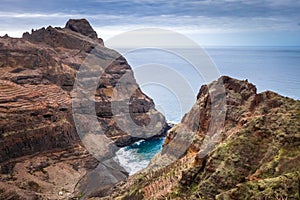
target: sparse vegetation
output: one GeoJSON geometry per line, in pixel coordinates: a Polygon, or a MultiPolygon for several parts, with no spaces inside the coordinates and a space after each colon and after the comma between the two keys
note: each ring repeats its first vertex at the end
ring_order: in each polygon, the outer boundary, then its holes
{"type": "MultiPolygon", "coordinates": [[[[226,130],[222,136],[222,140],[212,149],[208,152],[207,159],[203,160],[196,158],[199,153],[194,150],[201,149],[202,137],[207,137],[205,133],[200,130],[195,134],[193,142],[190,148],[183,157],[172,164],[162,168],[150,174],[144,173],[143,176],[151,178],[144,178],[133,181],[131,185],[115,194],[116,197],[121,196],[126,191],[137,191],[140,189],[145,191],[144,196],[140,199],[147,199],[152,198],[163,199],[167,197],[170,199],[187,199],[196,200],[203,199],[207,200],[214,199],[222,200],[237,199],[263,199],[267,200],[279,199],[283,200],[288,199],[299,199],[300,161],[300,147],[297,142],[299,138],[299,126],[300,122],[299,117],[295,117],[295,113],[300,113],[300,102],[298,101],[287,99],[271,92],[264,93],[259,96],[260,100],[258,103],[252,102],[256,93],[246,90],[242,92],[244,97],[235,93],[240,89],[231,89],[227,95],[228,101],[233,104],[227,112],[224,130],[226,130]],[[201,168],[201,170],[195,170],[195,174],[192,173],[196,166],[201,168]],[[245,96],[253,98],[243,99],[245,96]],[[163,180],[168,179],[168,174],[170,182],[163,180]]],[[[194,122],[188,119],[185,120],[185,124],[177,125],[188,127],[196,123],[205,124],[210,120],[205,118],[198,122],[194,122]]],[[[234,87],[243,87],[239,85],[246,84],[230,78],[228,82],[234,82],[234,87]]],[[[203,105],[205,94],[203,98],[198,98],[197,105],[203,105]]],[[[210,109],[201,107],[203,113],[208,112],[205,116],[209,116],[210,109]]],[[[138,193],[131,192],[131,199],[138,193]]],[[[174,134],[184,134],[179,131],[174,134]]],[[[169,144],[173,142],[170,136],[169,144]]],[[[179,127],[173,129],[180,130],[179,127]]]]}
{"type": "Polygon", "coordinates": [[[33,181],[29,181],[28,184],[30,190],[37,192],[40,190],[40,185],[37,183],[33,181]]]}

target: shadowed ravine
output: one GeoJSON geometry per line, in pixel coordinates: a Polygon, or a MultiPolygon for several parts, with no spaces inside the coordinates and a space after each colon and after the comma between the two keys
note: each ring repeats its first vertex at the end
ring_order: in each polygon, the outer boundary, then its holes
{"type": "Polygon", "coordinates": [[[270,91],[258,93],[255,85],[246,81],[224,76],[200,88],[194,105],[174,127],[169,127],[164,116],[156,110],[153,100],[142,92],[135,79],[131,68],[124,57],[114,50],[106,48],[86,19],[69,20],[64,28],[47,27],[23,34],[23,38],[0,37],[0,200],[29,199],[122,199],[126,200],[157,199],[275,199],[300,199],[300,137],[299,133],[300,113],[300,102],[270,91]],[[151,160],[148,166],[141,171],[129,176],[127,166],[117,159],[119,151],[124,147],[134,149],[137,141],[149,141],[165,137],[162,148],[151,160]]]}
{"type": "MultiPolygon", "coordinates": [[[[163,135],[167,126],[164,116],[155,110],[153,101],[141,91],[125,58],[115,51],[105,47],[103,42],[85,19],[79,20],[69,20],[64,28],[56,28],[50,27],[34,30],[30,33],[24,33],[22,38],[12,38],[5,36],[0,38],[0,199],[60,199],[67,198],[82,185],[76,183],[84,181],[95,168],[100,169],[93,178],[106,179],[102,184],[95,184],[100,187],[106,187],[127,177],[126,171],[113,161],[114,153],[121,147],[129,145],[139,140],[163,135]],[[154,130],[137,135],[132,135],[120,128],[119,123],[126,127],[129,123],[121,117],[132,115],[133,121],[139,126],[149,125],[150,118],[154,130]],[[92,93],[86,93],[90,90],[84,90],[88,84],[95,84],[92,93]],[[120,105],[119,112],[112,113],[112,105],[120,105]],[[128,113],[124,113],[121,109],[126,104],[129,108],[128,113]],[[118,84],[118,94],[114,96],[113,89],[118,84]],[[78,81],[78,77],[85,79],[87,84],[78,81]],[[95,77],[96,72],[102,72],[102,77],[95,77]],[[108,149],[101,150],[106,144],[108,149]],[[101,164],[96,168],[99,161],[106,165],[101,164]],[[92,148],[96,143],[97,149],[92,148]],[[96,127],[101,126],[101,131],[96,127]]],[[[94,189],[83,188],[86,195],[94,189]]]]}
{"type": "Polygon", "coordinates": [[[151,160],[151,164],[143,171],[118,184],[108,192],[108,196],[100,199],[232,199],[299,199],[299,180],[300,176],[299,165],[299,132],[300,102],[269,91],[257,94],[255,86],[247,81],[241,81],[225,76],[207,86],[202,86],[197,97],[197,101],[191,111],[185,115],[181,122],[169,130],[162,152],[158,154],[151,160]],[[226,93],[226,114],[224,124],[220,131],[220,137],[215,140],[206,140],[212,136],[208,134],[211,117],[211,105],[209,89],[213,91],[216,83],[223,83],[226,93]],[[177,159],[169,161],[171,157],[177,154],[176,147],[180,148],[183,140],[176,140],[176,136],[192,138],[187,150],[177,159]],[[200,117],[194,116],[195,110],[200,110],[200,117]],[[195,123],[198,128],[193,132],[187,132],[194,129],[195,123]],[[210,141],[206,146],[205,141],[210,141]],[[205,151],[207,146],[212,146],[205,151]]]}

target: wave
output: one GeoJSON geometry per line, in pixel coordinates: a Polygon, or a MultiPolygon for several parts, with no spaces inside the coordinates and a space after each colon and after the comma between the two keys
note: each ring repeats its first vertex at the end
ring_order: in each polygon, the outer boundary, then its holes
{"type": "Polygon", "coordinates": [[[127,147],[126,147],[119,149],[116,153],[114,160],[118,162],[129,174],[130,175],[134,174],[143,169],[147,167],[150,161],[151,160],[142,159],[138,152],[137,154],[137,149],[131,149],[127,147]]]}
{"type": "Polygon", "coordinates": [[[136,141],[133,145],[121,148],[116,152],[116,157],[115,155],[114,160],[120,164],[129,174],[130,175],[134,174],[147,167],[150,161],[157,152],[161,151],[161,150],[164,139],[165,138],[161,138],[159,139],[145,140],[141,140],[137,142],[136,141]]]}

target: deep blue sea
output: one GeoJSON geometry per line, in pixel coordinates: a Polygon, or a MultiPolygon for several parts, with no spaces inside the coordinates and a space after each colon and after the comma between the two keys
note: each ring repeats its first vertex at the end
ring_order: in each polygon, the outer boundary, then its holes
{"type": "MultiPolygon", "coordinates": [[[[158,49],[140,49],[128,53],[124,55],[134,71],[137,81],[141,86],[142,90],[153,99],[157,107],[166,117],[168,121],[178,123],[181,118],[191,107],[194,103],[199,89],[206,82],[203,78],[193,66],[183,58],[171,52],[158,49]]],[[[239,79],[248,79],[248,81],[256,85],[258,92],[270,90],[295,99],[300,99],[300,47],[208,47],[203,49],[210,58],[219,72],[219,75],[227,75],[239,79]]],[[[117,153],[117,159],[125,168],[130,174],[132,174],[147,166],[150,160],[155,154],[161,150],[163,139],[150,141],[141,141],[136,143],[130,147],[121,148],[117,153]]],[[[197,53],[191,49],[186,49],[185,51],[197,58],[197,53]]]]}

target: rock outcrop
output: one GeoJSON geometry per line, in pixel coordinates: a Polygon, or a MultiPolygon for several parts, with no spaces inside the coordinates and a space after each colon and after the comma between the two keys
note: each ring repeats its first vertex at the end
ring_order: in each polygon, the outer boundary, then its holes
{"type": "Polygon", "coordinates": [[[79,33],[83,35],[91,38],[95,40],[98,40],[98,38],[97,34],[90,25],[86,19],[81,19],[77,20],[73,19],[70,19],[67,23],[65,27],[71,30],[79,33]]]}
{"type": "MultiPolygon", "coordinates": [[[[0,37],[0,178],[0,200],[3,196],[9,200],[10,192],[6,193],[4,185],[14,185],[21,196],[24,192],[36,196],[37,191],[28,192],[25,186],[16,185],[14,181],[19,179],[17,166],[22,165],[25,171],[32,170],[27,161],[23,161],[22,156],[31,156],[45,152],[59,152],[65,149],[70,149],[69,151],[87,156],[89,160],[94,160],[82,146],[86,143],[82,142],[85,138],[85,134],[74,121],[74,115],[80,115],[79,119],[84,123],[86,122],[90,129],[88,141],[92,141],[100,135],[114,148],[109,150],[115,151],[118,147],[125,146],[139,140],[163,134],[164,129],[167,125],[163,116],[155,110],[153,101],[141,91],[135,80],[130,67],[124,57],[112,50],[104,47],[102,39],[98,38],[96,33],[85,19],[68,21],[65,28],[55,28],[51,27],[34,30],[30,33],[24,33],[22,38],[0,37]],[[155,126],[158,131],[148,132],[138,135],[133,135],[119,125],[128,126],[125,116],[129,115],[137,127],[151,125],[155,126]],[[78,76],[84,77],[86,82],[93,82],[94,88],[90,89],[88,96],[79,96],[87,94],[82,87],[83,81],[78,84],[77,91],[73,90],[78,76]],[[95,119],[98,126],[102,129],[101,133],[93,129],[97,125],[91,123],[90,118],[95,119]],[[124,106],[125,112],[121,108],[113,113],[113,107],[124,106]],[[86,109],[87,105],[93,105],[93,107],[86,109]],[[8,171],[9,178],[1,174],[7,174],[8,171]],[[100,74],[95,72],[101,72],[101,77],[96,77],[100,74]],[[77,92],[77,96],[71,97],[77,92]],[[93,112],[89,113],[92,108],[93,112]]],[[[75,167],[77,160],[67,166],[74,165],[72,173],[78,176],[85,175],[86,167],[75,167]]],[[[53,163],[66,163],[55,157],[53,163]]],[[[110,152],[111,154],[102,159],[109,159],[115,152],[110,152]]],[[[43,191],[51,187],[41,187],[38,191],[43,191]]],[[[78,166],[83,166],[82,161],[78,161],[78,166]]],[[[42,162],[50,163],[44,157],[42,162]]],[[[37,185],[32,183],[32,187],[36,189],[37,185]]],[[[43,180],[27,180],[38,182],[43,180]]],[[[46,176],[49,171],[45,170],[46,176]]],[[[73,158],[77,157],[69,154],[73,158]]],[[[33,163],[35,158],[31,158],[33,163]]],[[[47,167],[42,167],[39,171],[47,167]]]]}
{"type": "Polygon", "coordinates": [[[154,157],[149,167],[142,172],[131,177],[126,181],[120,183],[110,191],[110,196],[101,198],[97,197],[91,199],[200,199],[299,199],[300,161],[300,137],[299,133],[300,121],[300,102],[269,91],[257,94],[255,86],[247,81],[241,81],[225,76],[210,84],[202,86],[198,95],[196,103],[189,113],[185,115],[181,122],[169,131],[162,152],[154,157]],[[222,97],[226,97],[225,108],[222,104],[222,97]],[[186,139],[190,143],[183,143],[186,139]],[[213,114],[220,117],[214,118],[213,114]]]}

